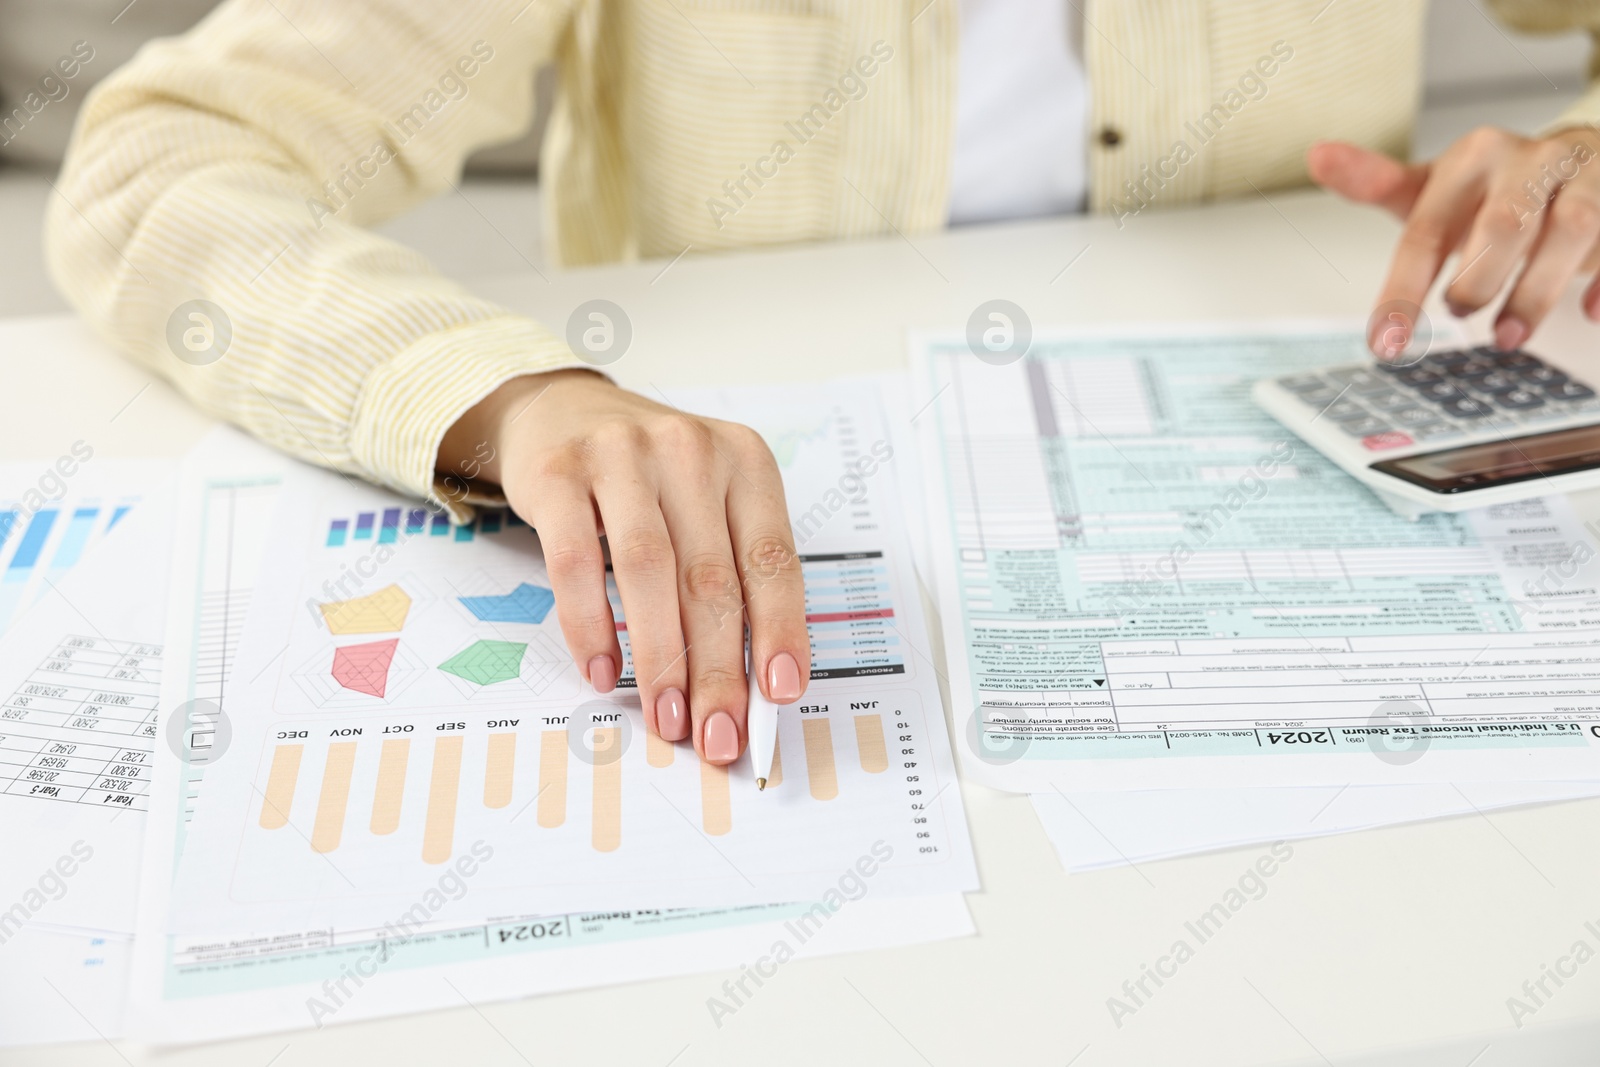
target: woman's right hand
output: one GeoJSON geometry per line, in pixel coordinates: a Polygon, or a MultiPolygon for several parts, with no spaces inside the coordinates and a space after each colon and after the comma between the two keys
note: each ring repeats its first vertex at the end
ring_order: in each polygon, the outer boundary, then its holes
{"type": "Polygon", "coordinates": [[[471,409],[446,433],[437,462],[443,474],[471,461],[479,478],[500,484],[512,508],[539,533],[566,643],[581,672],[598,693],[614,689],[623,661],[607,591],[602,537],[606,539],[623,608],[646,726],[670,742],[692,737],[695,748],[709,763],[731,764],[746,744],[747,693],[744,623],[749,622],[753,668],[768,699],[788,704],[802,696],[809,678],[810,655],[800,566],[791,535],[782,483],[773,456],[758,433],[742,425],[689,415],[624,390],[588,370],[565,370],[512,379],[471,409]]]}

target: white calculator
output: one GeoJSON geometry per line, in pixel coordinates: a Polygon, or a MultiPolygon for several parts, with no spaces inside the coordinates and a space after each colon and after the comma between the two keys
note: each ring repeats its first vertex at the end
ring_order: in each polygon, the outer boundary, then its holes
{"type": "Polygon", "coordinates": [[[1600,401],[1596,389],[1527,352],[1478,347],[1428,353],[1413,362],[1390,365],[1373,360],[1258,381],[1252,394],[1258,404],[1294,433],[1370,488],[1396,512],[1412,519],[1431,511],[1453,511],[1600,486],[1600,401]]]}

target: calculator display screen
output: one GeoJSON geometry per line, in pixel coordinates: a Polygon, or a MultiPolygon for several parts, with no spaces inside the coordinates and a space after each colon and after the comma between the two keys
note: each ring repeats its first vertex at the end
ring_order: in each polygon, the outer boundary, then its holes
{"type": "Polygon", "coordinates": [[[1531,480],[1543,477],[1600,468],[1600,425],[1591,425],[1496,441],[1468,445],[1374,463],[1371,468],[1440,493],[1453,493],[1531,480]]]}

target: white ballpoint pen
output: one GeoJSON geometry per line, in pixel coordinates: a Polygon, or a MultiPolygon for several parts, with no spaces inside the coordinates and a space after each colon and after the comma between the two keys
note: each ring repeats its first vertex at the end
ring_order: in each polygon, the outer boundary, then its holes
{"type": "Polygon", "coordinates": [[[749,679],[747,722],[749,749],[758,788],[763,791],[771,774],[776,747],[779,706],[768,700],[761,690],[758,671],[754,668],[753,653],[747,657],[747,671],[749,679]]]}

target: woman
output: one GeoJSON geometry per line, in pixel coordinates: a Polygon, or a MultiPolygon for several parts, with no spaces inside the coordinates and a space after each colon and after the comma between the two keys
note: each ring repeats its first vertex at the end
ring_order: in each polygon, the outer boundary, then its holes
{"type": "MultiPolygon", "coordinates": [[[[187,36],[150,45],[87,101],[48,221],[49,258],[57,282],[105,338],[177,384],[201,405],[293,454],[426,497],[454,510],[498,492],[540,532],[569,650],[595,690],[611,690],[621,667],[598,539],[605,532],[627,616],[647,725],[723,764],[744,746],[745,672],[740,608],[749,614],[754,667],[769,698],[789,703],[805,690],[809,657],[800,577],[776,467],[758,435],[738,425],[684,416],[588,372],[556,331],[477,299],[433,274],[416,255],[363,229],[451,186],[472,149],[514,137],[530,125],[534,71],[555,60],[561,87],[544,145],[542,180],[551,258],[565,266],[793,241],[924,231],[962,221],[1091,209],[1128,223],[1143,210],[1315,181],[1408,219],[1379,304],[1419,305],[1451,252],[1466,266],[1445,291],[1453,309],[1477,310],[1509,287],[1496,341],[1514,348],[1535,328],[1600,239],[1600,180],[1593,171],[1595,91],[1539,140],[1483,129],[1430,165],[1402,166],[1418,95],[1422,0],[785,0],[393,0],[357,5],[301,0],[229,0],[187,36]],[[178,343],[188,302],[204,298],[225,309],[233,330],[223,358],[201,359],[178,343]],[[474,493],[449,492],[465,475],[474,493]]],[[[1530,29],[1600,24],[1591,4],[1495,0],[1500,15],[1530,29]]],[[[1411,319],[1373,341],[1403,348],[1411,319]]]]}

